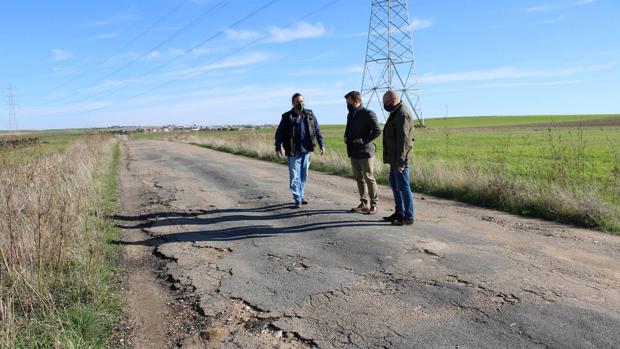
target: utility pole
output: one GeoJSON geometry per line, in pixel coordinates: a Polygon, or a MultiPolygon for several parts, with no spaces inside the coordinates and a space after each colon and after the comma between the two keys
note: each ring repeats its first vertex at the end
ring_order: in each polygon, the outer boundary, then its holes
{"type": "Polygon", "coordinates": [[[8,102],[9,120],[8,129],[9,133],[13,131],[17,132],[18,128],[15,109],[15,100],[13,90],[11,85],[9,85],[8,92],[8,102]]]}
{"type": "Polygon", "coordinates": [[[415,67],[415,60],[407,0],[372,0],[372,4],[369,28],[365,65],[361,91],[368,105],[375,101],[379,104],[385,118],[386,114],[383,109],[382,97],[384,93],[390,89],[400,93],[401,100],[408,102],[415,115],[419,124],[424,125],[421,109],[420,92],[415,67]]]}

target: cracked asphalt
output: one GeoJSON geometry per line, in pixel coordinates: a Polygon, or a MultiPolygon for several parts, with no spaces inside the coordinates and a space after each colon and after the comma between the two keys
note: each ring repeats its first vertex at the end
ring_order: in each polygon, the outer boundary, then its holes
{"type": "Polygon", "coordinates": [[[150,141],[125,141],[123,147],[127,175],[120,179],[136,191],[127,197],[138,210],[120,220],[121,227],[146,232],[144,239],[123,244],[151,246],[158,257],[164,259],[171,286],[192,294],[197,299],[195,308],[205,320],[178,345],[187,348],[513,348],[619,348],[620,340],[620,237],[597,232],[508,214],[416,194],[416,224],[408,227],[394,227],[379,221],[381,216],[391,214],[390,188],[380,186],[380,213],[375,216],[348,213],[358,202],[354,180],[311,172],[307,188],[310,204],[299,210],[291,210],[291,196],[287,188],[288,174],[285,166],[221,153],[182,143],[150,141]]]}

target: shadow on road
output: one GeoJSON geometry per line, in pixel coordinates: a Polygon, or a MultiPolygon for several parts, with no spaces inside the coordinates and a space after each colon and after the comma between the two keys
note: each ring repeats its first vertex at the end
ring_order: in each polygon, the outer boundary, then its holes
{"type": "MultiPolygon", "coordinates": [[[[133,216],[116,215],[112,217],[121,223],[116,226],[123,229],[146,229],[154,226],[159,227],[189,226],[194,225],[200,226],[202,230],[196,231],[163,234],[146,240],[133,242],[121,241],[113,241],[113,243],[124,245],[138,245],[157,246],[161,244],[175,242],[216,241],[223,241],[270,237],[283,234],[314,232],[328,229],[354,227],[386,226],[386,224],[378,221],[374,217],[369,220],[359,220],[325,219],[327,221],[280,227],[263,224],[215,229],[211,230],[206,226],[223,223],[247,223],[261,221],[284,221],[299,217],[323,215],[336,215],[340,216],[349,212],[344,210],[308,210],[304,209],[285,212],[281,212],[282,209],[288,209],[291,205],[279,204],[264,207],[252,208],[217,209],[208,211],[184,212],[159,212],[133,216]],[[249,213],[271,213],[275,214],[257,215],[252,215],[249,213]],[[130,224],[134,222],[141,222],[137,224],[130,224]]],[[[358,214],[350,214],[359,217],[366,217],[358,214]]]]}

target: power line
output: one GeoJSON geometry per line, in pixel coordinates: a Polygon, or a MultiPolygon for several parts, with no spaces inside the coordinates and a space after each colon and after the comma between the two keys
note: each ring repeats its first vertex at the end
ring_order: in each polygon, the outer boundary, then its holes
{"type": "MultiPolygon", "coordinates": [[[[172,9],[168,11],[162,16],[154,22],[146,29],[136,36],[131,39],[127,42],[120,48],[103,60],[101,61],[100,65],[104,66],[110,62],[114,57],[128,48],[134,43],[140,39],[148,33],[154,28],[161,23],[166,19],[175,13],[186,4],[191,0],[184,0],[172,9]]],[[[57,90],[64,87],[73,82],[83,77],[83,75],[78,75],[64,82],[52,89],[53,90],[57,90]]]]}
{"type": "MultiPolygon", "coordinates": [[[[153,91],[170,85],[196,73],[190,72],[180,77],[174,79],[163,83],[152,88],[134,95],[119,103],[113,102],[101,107],[86,110],[81,112],[92,112],[106,109],[112,106],[117,106],[126,104],[133,99],[147,94],[153,91]]],[[[306,14],[282,27],[283,28],[288,28],[328,8],[343,0],[332,0],[326,4],[306,14]]],[[[214,64],[223,61],[223,60],[232,56],[249,47],[253,46],[258,43],[265,41],[264,37],[253,41],[217,59],[207,64],[214,64]]],[[[215,37],[212,37],[187,50],[186,52],[190,52],[195,49],[205,44],[206,42],[215,37]]],[[[273,0],[262,8],[278,1],[280,0],[273,0]]],[[[106,95],[107,96],[119,92],[120,89],[106,95]]],[[[220,32],[221,33],[234,27],[234,25],[220,32]]],[[[235,25],[239,24],[239,20],[236,24],[235,25]]],[[[157,67],[158,69],[162,67],[157,67]]]]}
{"type": "MultiPolygon", "coordinates": [[[[188,30],[204,21],[225,7],[229,1],[226,0],[222,0],[205,11],[191,22],[175,32],[170,36],[136,58],[117,68],[100,78],[95,79],[102,82],[121,71],[129,67],[156,51],[188,30]]],[[[70,99],[74,96],[70,94],[70,95],[48,104],[58,104],[70,99]]]]}
{"type": "MultiPolygon", "coordinates": [[[[150,74],[172,63],[196,49],[202,46],[226,32],[268,8],[280,0],[272,0],[245,16],[235,22],[231,25],[222,30],[181,53],[171,61],[156,67],[142,76],[150,74]]],[[[125,99],[125,101],[119,103],[113,102],[103,106],[80,111],[83,113],[92,112],[106,109],[113,106],[118,106],[126,104],[135,98],[140,97],[155,90],[168,86],[189,76],[196,73],[190,72],[180,77],[165,82],[152,88],[134,95],[125,99]]],[[[288,28],[334,5],[343,0],[333,0],[321,6],[316,9],[311,11],[282,27],[283,28],[288,28]]],[[[265,41],[265,38],[259,38],[248,43],[233,51],[210,62],[209,64],[215,64],[248,48],[257,44],[265,41]]],[[[106,97],[119,92],[129,85],[125,85],[115,90],[109,91],[104,96],[106,97]]],[[[75,109],[64,113],[70,113],[78,111],[75,109]]],[[[60,113],[54,113],[46,115],[57,115],[60,113]]]]}
{"type": "MultiPolygon", "coordinates": [[[[262,12],[280,0],[272,0],[239,19],[232,24],[212,35],[191,48],[187,49],[166,63],[159,65],[142,75],[142,77],[147,76],[162,69],[164,67],[175,62],[193,51],[201,47],[232,29],[262,12]]],[[[133,83],[131,81],[113,90],[103,92],[92,96],[81,101],[91,100],[95,98],[109,96],[119,92],[133,83]]],[[[56,115],[59,113],[51,113],[50,115],[56,115]]],[[[95,108],[94,110],[99,110],[99,108],[95,108]]]]}
{"type": "MultiPolygon", "coordinates": [[[[343,0],[332,0],[332,1],[316,9],[293,21],[282,27],[286,29],[329,7],[343,0]]],[[[237,54],[238,53],[265,40],[264,38],[260,38],[252,41],[249,43],[215,60],[210,63],[211,65],[222,61],[225,59],[237,54]]],[[[178,78],[166,82],[156,86],[153,88],[144,92],[131,97],[128,99],[139,97],[145,94],[172,84],[178,81],[190,76],[194,74],[194,72],[189,72],[178,78]]],[[[203,44],[201,44],[195,47],[199,47],[203,44]]]]}

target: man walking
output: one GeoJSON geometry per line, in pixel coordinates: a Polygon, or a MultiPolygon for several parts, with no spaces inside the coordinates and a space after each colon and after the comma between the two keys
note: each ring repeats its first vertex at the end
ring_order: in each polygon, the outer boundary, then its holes
{"type": "Polygon", "coordinates": [[[368,214],[374,214],[377,212],[378,196],[378,190],[373,171],[373,165],[375,156],[376,148],[374,141],[381,133],[380,127],[374,112],[362,106],[362,95],[357,91],[352,91],[345,95],[348,112],[347,119],[347,123],[344,136],[344,141],[347,147],[347,154],[351,160],[351,164],[353,175],[356,180],[360,197],[360,204],[356,207],[351,209],[351,212],[362,212],[368,214]]]}
{"type": "Polygon", "coordinates": [[[310,154],[318,145],[320,148],[320,154],[323,155],[325,151],[323,140],[318,122],[312,110],[304,108],[304,96],[299,93],[295,93],[292,97],[292,109],[283,114],[275,135],[275,146],[276,156],[281,157],[285,155],[288,157],[288,164],[290,185],[290,189],[293,195],[294,205],[292,208],[299,209],[303,203],[307,205],[308,201],[304,199],[304,190],[307,179],[310,160],[310,154]]]}
{"type": "Polygon", "coordinates": [[[390,113],[383,131],[383,162],[390,165],[389,182],[393,192],[395,203],[395,212],[391,216],[383,217],[384,220],[389,221],[394,225],[410,225],[414,223],[414,209],[413,196],[411,190],[409,172],[409,163],[413,146],[412,141],[412,135],[413,127],[411,115],[411,111],[407,106],[403,105],[397,93],[392,90],[388,90],[383,97],[384,109],[390,113]]]}

